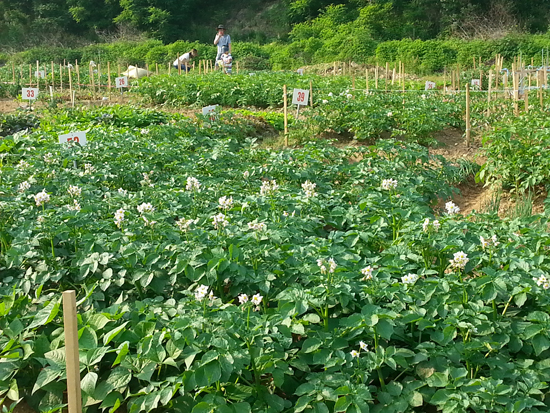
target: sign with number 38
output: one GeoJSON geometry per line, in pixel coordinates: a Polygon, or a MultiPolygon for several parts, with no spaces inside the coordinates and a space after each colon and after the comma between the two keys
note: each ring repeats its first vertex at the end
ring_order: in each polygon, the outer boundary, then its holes
{"type": "Polygon", "coordinates": [[[22,88],[22,99],[25,100],[33,100],[37,99],[39,91],[39,89],[37,88],[22,88]]]}
{"type": "Polygon", "coordinates": [[[309,97],[309,90],[303,89],[294,89],[293,92],[292,104],[294,104],[302,106],[306,106],[308,105],[309,97]]]}

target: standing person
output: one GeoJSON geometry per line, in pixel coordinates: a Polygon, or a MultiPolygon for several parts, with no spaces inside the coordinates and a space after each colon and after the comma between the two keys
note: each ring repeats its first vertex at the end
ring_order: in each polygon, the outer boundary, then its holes
{"type": "Polygon", "coordinates": [[[215,60],[216,62],[215,68],[218,68],[219,66],[218,62],[223,52],[223,46],[227,46],[229,50],[229,53],[231,53],[231,40],[229,35],[225,33],[225,28],[222,24],[217,27],[217,32],[216,36],[214,40],[214,45],[217,45],[217,55],[215,60]]]}
{"type": "Polygon", "coordinates": [[[193,49],[189,52],[185,53],[173,62],[173,66],[178,70],[181,65],[181,69],[185,71],[189,71],[190,70],[190,66],[189,64],[191,59],[198,56],[198,51],[195,49],[193,49]]]}

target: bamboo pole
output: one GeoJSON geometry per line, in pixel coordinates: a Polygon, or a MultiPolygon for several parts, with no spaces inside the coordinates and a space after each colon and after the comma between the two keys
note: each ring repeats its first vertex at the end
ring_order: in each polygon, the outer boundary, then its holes
{"type": "Polygon", "coordinates": [[[391,85],[393,86],[395,82],[396,74],[396,69],[394,66],[392,73],[391,85]]]}
{"type": "Polygon", "coordinates": [[[388,87],[389,71],[389,64],[390,63],[386,62],[385,83],[385,89],[386,93],[388,91],[388,87]]]}
{"type": "Polygon", "coordinates": [[[378,63],[375,68],[375,90],[378,90],[378,84],[379,74],[379,70],[378,63]]]}
{"type": "Polygon", "coordinates": [[[239,63],[237,60],[236,65],[236,73],[238,76],[239,72],[239,63]]]}
{"type": "Polygon", "coordinates": [[[445,96],[446,92],[446,74],[447,76],[446,70],[446,66],[444,69],[444,78],[443,93],[445,96]]]}
{"type": "Polygon", "coordinates": [[[539,91],[539,97],[541,109],[542,111],[544,108],[543,96],[542,79],[543,71],[540,71],[538,77],[540,82],[539,91]]]}
{"type": "Polygon", "coordinates": [[[149,77],[149,66],[147,62],[146,64],[146,68],[145,66],[146,70],[146,77],[149,77]]]}
{"type": "Polygon", "coordinates": [[[15,80],[15,66],[13,61],[12,64],[12,76],[14,85],[16,83],[15,80]]]}
{"type": "Polygon", "coordinates": [[[76,60],[76,71],[77,75],[78,89],[80,92],[81,88],[80,73],[79,69],[78,60],[76,60]]]}
{"type": "Polygon", "coordinates": [[[159,73],[158,62],[156,62],[155,65],[155,72],[157,76],[159,73]]]}
{"type": "Polygon", "coordinates": [[[76,295],[74,290],[63,291],[63,315],[65,343],[66,367],[68,406],[68,413],[81,413],[82,409],[80,369],[78,335],[78,328],[76,304],[76,295]]]}
{"type": "Polygon", "coordinates": [[[72,71],[70,67],[68,68],[69,82],[70,96],[72,104],[72,107],[74,107],[75,103],[74,95],[73,94],[73,88],[72,75],[72,71]]]}
{"type": "Polygon", "coordinates": [[[193,61],[192,70],[194,75],[195,71],[195,61],[193,61]]]}
{"type": "Polygon", "coordinates": [[[334,62],[333,70],[333,74],[336,75],[337,73],[337,62],[334,62]]]}
{"type": "Polygon", "coordinates": [[[52,60],[51,63],[52,79],[52,88],[55,89],[55,75],[54,64],[52,60]]]}
{"type": "Polygon", "coordinates": [[[60,88],[62,94],[63,91],[63,68],[62,64],[58,65],[60,66],[60,88]]]}
{"type": "Polygon", "coordinates": [[[365,68],[366,80],[366,92],[368,95],[369,91],[369,72],[368,67],[366,70],[365,68]]]}
{"type": "Polygon", "coordinates": [[[488,116],[491,112],[490,101],[491,103],[492,84],[492,72],[490,69],[488,77],[488,85],[487,101],[488,103],[487,112],[488,116]]]}
{"type": "Polygon", "coordinates": [[[466,125],[466,143],[467,147],[469,147],[471,143],[471,133],[470,112],[470,89],[468,83],[466,83],[466,117],[465,121],[466,125]]]}
{"type": "Polygon", "coordinates": [[[352,74],[352,89],[355,90],[355,76],[356,75],[352,74]]]}
{"type": "Polygon", "coordinates": [[[525,88],[524,89],[524,109],[527,114],[529,111],[529,99],[528,97],[529,93],[529,89],[525,88]]]}
{"type": "Polygon", "coordinates": [[[503,82],[504,98],[507,99],[509,98],[508,87],[508,75],[506,72],[503,77],[503,82]]]}
{"type": "Polygon", "coordinates": [[[93,67],[90,67],[90,72],[91,76],[90,81],[91,79],[92,98],[92,100],[95,100],[95,84],[94,71],[93,67]]]}
{"type": "Polygon", "coordinates": [[[111,99],[111,85],[112,87],[111,79],[111,75],[110,62],[107,62],[108,80],[108,94],[109,102],[111,99]]]}
{"type": "Polygon", "coordinates": [[[172,66],[170,62],[168,64],[168,74],[170,77],[171,73],[171,66],[172,66]]]}
{"type": "Polygon", "coordinates": [[[37,59],[36,64],[36,70],[37,84],[37,88],[41,87],[40,86],[40,75],[39,62],[37,59]]]}
{"type": "Polygon", "coordinates": [[[32,66],[33,65],[29,64],[29,87],[32,87],[32,66]]]}
{"type": "Polygon", "coordinates": [[[287,98],[287,88],[286,83],[283,87],[283,91],[284,111],[284,136],[285,146],[288,147],[288,119],[287,98]]]}

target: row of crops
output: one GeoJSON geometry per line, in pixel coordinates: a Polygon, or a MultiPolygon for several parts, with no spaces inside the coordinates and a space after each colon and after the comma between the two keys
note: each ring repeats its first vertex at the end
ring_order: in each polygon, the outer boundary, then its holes
{"type": "MultiPolygon", "coordinates": [[[[307,140],[297,149],[261,149],[253,122],[242,116],[223,114],[215,121],[126,107],[45,111],[32,130],[12,131],[0,142],[0,397],[25,400],[38,412],[57,412],[66,404],[66,388],[61,291],[75,289],[78,295],[80,360],[84,405],[87,411],[247,412],[411,412],[415,411],[548,412],[548,379],[550,374],[548,216],[542,215],[511,219],[479,213],[464,218],[450,200],[453,185],[464,178],[463,167],[432,155],[420,145],[383,139],[370,146],[334,147],[328,141],[307,140]],[[57,135],[76,130],[88,130],[88,146],[59,146],[57,135]]],[[[460,102],[431,95],[417,97],[410,107],[391,95],[363,95],[343,89],[327,92],[308,116],[326,129],[344,128],[352,133],[369,128],[401,129],[400,135],[416,131],[413,121],[424,112],[421,124],[435,130],[460,119],[460,102]],[[354,112],[364,110],[363,126],[354,126],[354,112]]],[[[533,113],[516,121],[542,122],[542,114],[533,113]]],[[[477,120],[505,123],[502,114],[477,120]]],[[[291,127],[315,129],[303,119],[291,127]]],[[[266,84],[248,97],[270,91],[266,84]]],[[[219,96],[230,100],[230,89],[219,96]]]]}

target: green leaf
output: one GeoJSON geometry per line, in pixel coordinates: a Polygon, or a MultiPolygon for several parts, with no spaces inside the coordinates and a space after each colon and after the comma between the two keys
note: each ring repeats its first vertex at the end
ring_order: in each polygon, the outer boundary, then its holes
{"type": "Polygon", "coordinates": [[[339,398],[335,404],[334,408],[334,412],[345,412],[352,401],[351,397],[346,395],[339,398]]]}
{"type": "Polygon", "coordinates": [[[200,402],[193,407],[192,412],[193,413],[210,413],[214,411],[214,408],[209,405],[211,404],[204,402],[200,402]]]}
{"type": "Polygon", "coordinates": [[[113,363],[112,366],[113,367],[121,363],[122,362],[129,351],[129,342],[124,342],[120,347],[119,345],[118,353],[117,357],[113,363]]]}
{"type": "Polygon", "coordinates": [[[54,299],[46,306],[39,311],[34,317],[32,322],[28,328],[31,329],[48,324],[50,322],[55,318],[59,311],[59,299],[54,299]]]}
{"type": "Polygon", "coordinates": [[[517,307],[522,307],[525,303],[527,299],[527,295],[525,292],[521,292],[521,293],[515,295],[514,297],[514,301],[517,307]]]}
{"type": "Polygon", "coordinates": [[[123,324],[116,328],[108,332],[103,338],[104,345],[106,345],[116,337],[125,327],[128,323],[129,322],[124,322],[123,324]]]}
{"type": "Polygon", "coordinates": [[[322,345],[322,341],[316,338],[308,338],[303,342],[302,347],[302,351],[305,353],[310,353],[316,350],[322,345]]]}
{"type": "Polygon", "coordinates": [[[539,355],[550,347],[550,342],[546,336],[542,334],[537,334],[537,335],[533,337],[532,342],[533,347],[537,356],[539,355]]]}
{"type": "Polygon", "coordinates": [[[130,381],[132,377],[130,370],[122,367],[116,367],[111,373],[106,381],[109,384],[115,389],[119,389],[125,387],[130,381]]]}
{"type": "Polygon", "coordinates": [[[98,344],[97,336],[94,330],[87,326],[79,330],[79,336],[78,343],[80,349],[93,349],[97,348],[98,344]]]}
{"type": "Polygon", "coordinates": [[[208,386],[221,379],[221,370],[219,361],[215,360],[199,368],[195,372],[195,378],[197,386],[201,387],[208,386]]]}
{"type": "Polygon", "coordinates": [[[408,399],[409,404],[413,407],[419,407],[423,405],[423,397],[421,393],[415,391],[411,393],[410,392],[408,399]]]}
{"type": "Polygon", "coordinates": [[[387,340],[390,340],[393,333],[393,326],[389,321],[385,319],[380,319],[376,325],[376,332],[383,338],[387,340]]]}
{"type": "Polygon", "coordinates": [[[446,387],[448,383],[448,380],[447,375],[439,372],[435,372],[425,380],[429,387],[446,387]]]}
{"type": "Polygon", "coordinates": [[[86,393],[91,396],[93,396],[98,378],[98,375],[94,372],[88,372],[81,381],[81,389],[86,393]]]}
{"type": "Polygon", "coordinates": [[[111,321],[107,317],[102,314],[94,314],[88,319],[88,323],[95,331],[102,329],[105,325],[111,321]]]}
{"type": "Polygon", "coordinates": [[[32,395],[38,390],[42,388],[49,383],[50,383],[60,377],[63,371],[58,367],[48,366],[40,371],[32,391],[32,395]]]}
{"type": "Polygon", "coordinates": [[[304,410],[308,407],[310,402],[314,398],[311,396],[301,396],[297,401],[294,407],[294,412],[298,413],[303,411],[304,410]]]}

